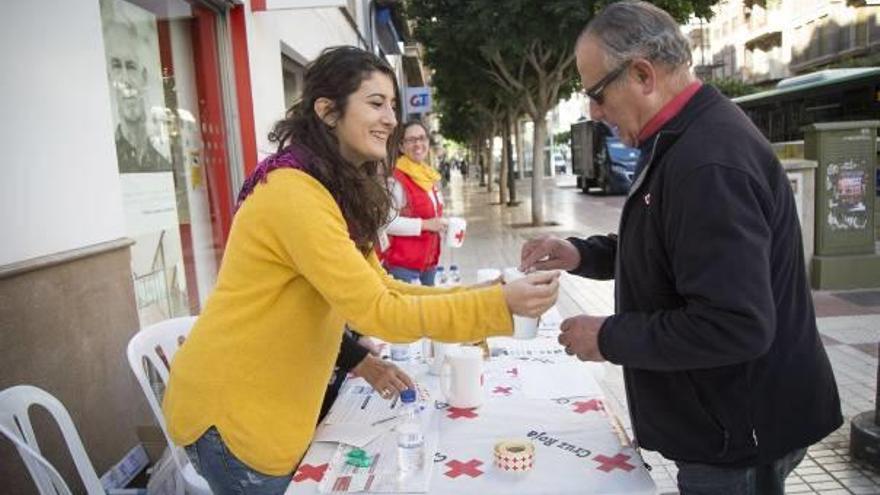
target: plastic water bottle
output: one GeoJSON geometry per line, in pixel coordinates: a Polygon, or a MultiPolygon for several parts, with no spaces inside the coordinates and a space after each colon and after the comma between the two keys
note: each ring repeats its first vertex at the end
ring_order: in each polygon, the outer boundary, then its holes
{"type": "Polygon", "coordinates": [[[449,285],[453,286],[457,286],[461,284],[461,279],[458,267],[457,265],[451,265],[449,273],[449,285]]]}
{"type": "Polygon", "coordinates": [[[443,266],[439,266],[436,268],[435,279],[435,286],[442,287],[447,285],[448,281],[445,271],[443,266]]]}
{"type": "Polygon", "coordinates": [[[423,431],[416,391],[412,389],[406,389],[401,392],[400,397],[402,405],[401,414],[402,418],[396,428],[397,432],[398,454],[398,463],[400,474],[404,475],[419,471],[424,468],[424,456],[425,452],[423,431]]]}

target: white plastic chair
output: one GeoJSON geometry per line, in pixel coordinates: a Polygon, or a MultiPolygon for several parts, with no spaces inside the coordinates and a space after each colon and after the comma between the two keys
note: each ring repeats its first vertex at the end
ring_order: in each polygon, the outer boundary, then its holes
{"type": "Polygon", "coordinates": [[[81,439],[68,412],[61,402],[44,390],[28,385],[21,385],[8,388],[0,392],[0,432],[14,443],[41,495],[71,495],[71,490],[58,472],[41,453],[32,425],[29,414],[30,407],[35,404],[44,407],[51,415],[58,425],[88,495],[104,495],[105,493],[92,464],[87,455],[81,439]]]}
{"type": "Polygon", "coordinates": [[[169,435],[159,399],[150,382],[146,361],[160,378],[163,385],[167,383],[169,376],[169,366],[177,350],[187,337],[197,317],[191,316],[166,320],[143,329],[134,335],[127,346],[127,356],[130,365],[162,430],[183,483],[178,483],[178,494],[182,487],[187,494],[208,495],[212,493],[206,481],[197,472],[181,448],[175,445],[169,435]]]}

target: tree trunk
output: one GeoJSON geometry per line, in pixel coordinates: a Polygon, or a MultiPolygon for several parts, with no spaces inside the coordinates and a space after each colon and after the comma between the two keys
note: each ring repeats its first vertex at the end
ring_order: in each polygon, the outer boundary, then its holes
{"type": "Polygon", "coordinates": [[[492,137],[488,141],[488,145],[484,143],[483,148],[483,152],[485,155],[486,179],[486,185],[488,193],[492,193],[494,185],[493,167],[492,144],[492,137]]]}
{"type": "Polygon", "coordinates": [[[523,179],[524,177],[525,163],[522,134],[522,121],[517,117],[514,124],[515,130],[516,155],[518,164],[517,169],[517,179],[523,179]]]}
{"type": "MultiPolygon", "coordinates": [[[[508,189],[508,205],[513,206],[517,204],[516,197],[516,193],[515,170],[513,156],[513,143],[511,142],[512,122],[517,121],[510,113],[505,120],[505,133],[504,140],[506,147],[505,155],[508,163],[507,179],[508,189]]],[[[519,169],[522,170],[522,163],[519,159],[519,169]]]]}
{"type": "Polygon", "coordinates": [[[545,143],[547,132],[546,114],[543,113],[534,119],[533,161],[532,188],[532,203],[531,207],[532,213],[532,223],[536,226],[540,226],[544,224],[543,192],[544,165],[544,155],[545,143]]]}
{"type": "Polygon", "coordinates": [[[508,177],[510,174],[510,163],[508,154],[509,148],[509,126],[506,125],[507,122],[505,118],[502,118],[501,134],[502,144],[502,154],[500,163],[499,180],[499,204],[503,205],[506,203],[508,195],[508,177]]]}

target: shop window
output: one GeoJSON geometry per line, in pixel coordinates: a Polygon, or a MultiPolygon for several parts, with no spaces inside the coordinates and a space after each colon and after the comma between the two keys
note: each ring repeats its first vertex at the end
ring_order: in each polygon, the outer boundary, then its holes
{"type": "Polygon", "coordinates": [[[131,250],[131,265],[140,320],[143,326],[171,317],[198,313],[201,303],[213,287],[231,213],[228,146],[220,78],[217,67],[217,24],[224,14],[207,6],[178,0],[158,2],[146,0],[100,0],[102,22],[119,172],[122,189],[127,235],[136,241],[131,250]]]}

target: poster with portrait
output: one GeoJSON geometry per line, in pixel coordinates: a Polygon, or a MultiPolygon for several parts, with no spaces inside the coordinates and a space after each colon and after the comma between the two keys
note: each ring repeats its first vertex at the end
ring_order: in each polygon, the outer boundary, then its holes
{"type": "Polygon", "coordinates": [[[180,314],[188,314],[186,283],[181,245],[175,188],[170,151],[169,120],[165,106],[156,17],[150,12],[125,0],[101,0],[100,4],[116,147],[127,233],[136,242],[132,249],[132,272],[141,324],[146,325],[180,314]]]}

